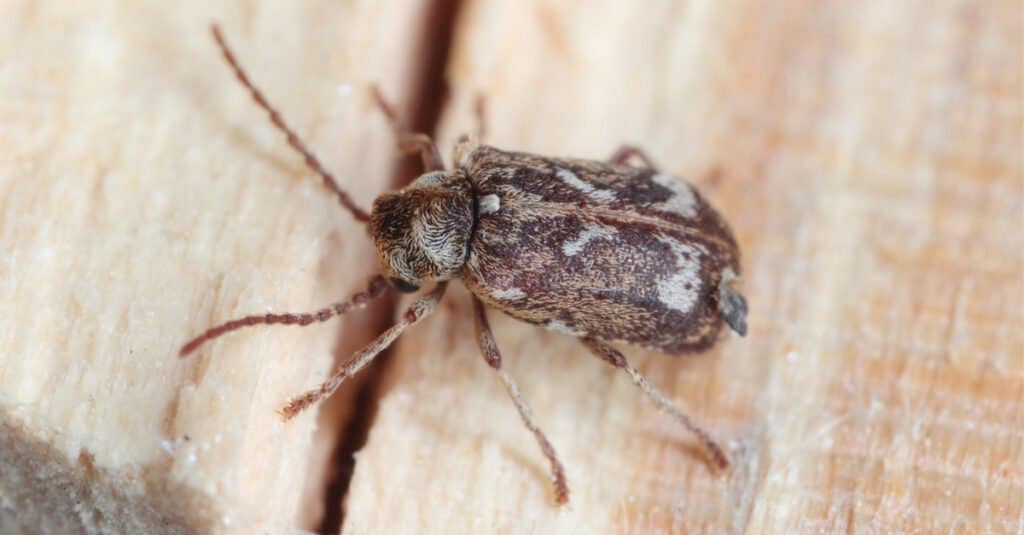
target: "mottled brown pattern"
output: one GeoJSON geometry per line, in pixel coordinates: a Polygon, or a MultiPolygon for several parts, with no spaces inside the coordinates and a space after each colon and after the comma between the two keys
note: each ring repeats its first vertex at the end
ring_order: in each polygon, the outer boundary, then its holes
{"type": "Polygon", "coordinates": [[[469,247],[469,258],[460,275],[469,289],[488,304],[519,319],[588,337],[631,342],[674,354],[704,349],[714,341],[723,321],[718,308],[719,286],[726,267],[740,273],[738,248],[724,220],[694,191],[693,216],[689,217],[664,209],[674,192],[654,179],[658,171],[595,161],[541,157],[482,146],[471,152],[461,165],[474,188],[477,199],[494,194],[501,200],[498,211],[479,214],[469,247]],[[682,263],[690,263],[697,276],[680,292],[695,292],[694,302],[681,310],[668,307],[657,290],[680,271],[682,263]],[[580,241],[582,232],[599,228],[601,237],[580,241]],[[681,258],[673,250],[673,244],[687,248],[681,258]],[[583,242],[570,253],[566,254],[566,244],[583,242]]]}
{"type": "MultiPolygon", "coordinates": [[[[727,468],[730,460],[713,438],[670,402],[606,340],[623,340],[677,354],[711,345],[724,320],[741,335],[745,333],[746,302],[734,287],[739,270],[738,248],[724,221],[689,185],[654,170],[650,159],[636,147],[622,147],[609,163],[553,158],[501,151],[463,137],[455,147],[455,169],[445,171],[437,147],[427,135],[406,131],[379,90],[373,88],[374,101],[390,123],[399,151],[419,153],[426,172],[402,190],[379,195],[370,214],[356,206],[247,77],[215,26],[213,35],[236,76],[275,125],[354,217],[367,224],[384,274],[375,277],[369,289],[331,307],[311,313],[268,314],[244,317],[207,330],[180,349],[183,356],[210,340],[243,327],[258,324],[308,324],[344,313],[383,293],[386,277],[398,291],[415,292],[423,282],[436,282],[435,288],[411,304],[399,321],[358,352],[321,385],[291,400],[280,412],[286,421],[327,397],[384,350],[406,330],[431,313],[443,297],[450,279],[462,279],[474,295],[477,335],[484,358],[499,374],[523,421],[550,462],[556,503],[567,504],[570,491],[562,463],[502,361],[484,312],[484,302],[520,319],[575,335],[600,358],[625,371],[649,398],[698,435],[718,467],[727,468]],[[624,164],[634,158],[646,164],[644,170],[624,164]]],[[[483,116],[482,99],[476,109],[483,116]]]]}
{"type": "Polygon", "coordinates": [[[469,183],[458,173],[433,172],[423,175],[409,186],[397,192],[382,194],[375,200],[370,222],[370,232],[375,242],[381,265],[387,276],[397,281],[396,286],[415,290],[421,280],[447,280],[457,275],[467,258],[469,238],[475,214],[473,197],[469,183]]]}
{"type": "Polygon", "coordinates": [[[368,291],[318,313],[249,316],[208,330],[181,348],[183,356],[203,343],[231,331],[254,324],[295,323],[303,325],[341,314],[383,292],[385,276],[398,291],[413,292],[424,282],[438,282],[434,289],[413,303],[398,322],[357,353],[320,386],[295,398],[280,411],[286,420],[332,394],[345,380],[368,364],[406,329],[430,314],[443,296],[449,279],[461,278],[473,293],[481,352],[503,381],[522,418],[550,462],[557,504],[568,503],[569,490],[562,464],[511,376],[504,370],[482,306],[483,301],[517,318],[578,336],[596,355],[624,370],[653,401],[698,435],[721,468],[730,461],[712,437],[676,408],[605,341],[622,340],[677,354],[710,346],[724,321],[741,334],[745,333],[746,302],[734,287],[739,271],[738,249],[725,222],[689,185],[655,170],[643,151],[625,146],[607,163],[505,152],[464,138],[455,146],[455,169],[445,171],[436,146],[428,136],[406,131],[380,92],[374,88],[374,100],[391,125],[400,152],[419,152],[426,172],[402,190],[379,195],[369,215],[353,204],[246,76],[215,27],[216,40],[237,77],[283,133],[358,220],[367,222],[383,271],[368,291]],[[633,157],[647,164],[644,169],[623,165],[633,157]]]}

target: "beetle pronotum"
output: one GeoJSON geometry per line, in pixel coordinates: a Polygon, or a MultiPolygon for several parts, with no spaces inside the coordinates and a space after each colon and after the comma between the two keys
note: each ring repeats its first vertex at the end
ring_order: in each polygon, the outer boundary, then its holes
{"type": "MultiPolygon", "coordinates": [[[[391,286],[402,292],[415,292],[423,282],[437,285],[410,305],[399,321],[358,352],[321,386],[291,400],[280,412],[286,420],[329,395],[394,341],[403,331],[434,311],[451,279],[460,279],[472,293],[477,339],[486,362],[497,371],[522,418],[550,462],[556,502],[567,503],[569,492],[563,466],[503,363],[484,311],[484,303],[524,321],[574,335],[597,357],[626,372],[649,398],[697,436],[719,468],[729,467],[728,458],[716,441],[648,382],[608,341],[625,341],[676,355],[701,350],[715,343],[723,322],[743,336],[746,331],[747,304],[737,289],[740,253],[726,222],[690,185],[657,171],[649,158],[634,147],[622,147],[608,162],[548,157],[498,150],[463,135],[454,149],[455,169],[445,170],[437,147],[428,135],[404,131],[391,107],[374,87],[375,102],[388,120],[401,152],[420,154],[426,172],[402,190],[379,195],[370,214],[358,207],[293,132],[246,75],[215,24],[211,30],[225,60],[259,106],[350,213],[366,226],[376,246],[383,273],[372,278],[367,289],[346,300],[312,313],[251,315],[209,329],[181,347],[180,356],[186,356],[205,342],[242,327],[260,324],[307,324],[323,321],[367,304],[391,286]],[[644,165],[627,165],[632,158],[644,165]]],[[[480,106],[480,133],[484,132],[480,106]]]]}

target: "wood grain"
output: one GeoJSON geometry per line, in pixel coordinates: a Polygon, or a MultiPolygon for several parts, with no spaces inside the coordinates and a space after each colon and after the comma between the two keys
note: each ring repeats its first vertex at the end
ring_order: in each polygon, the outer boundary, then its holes
{"type": "MultiPolygon", "coordinates": [[[[688,359],[623,347],[634,365],[728,444],[737,466],[722,477],[711,472],[693,438],[650,405],[624,376],[592,357],[577,341],[490,314],[506,364],[565,463],[574,497],[566,509],[553,504],[545,461],[474,343],[469,295],[457,287],[437,314],[402,338],[346,502],[346,533],[1020,533],[1024,525],[1024,92],[1022,7],[1018,1],[703,1],[597,2],[470,0],[462,2],[447,73],[453,89],[440,131],[443,146],[472,128],[472,98],[488,97],[489,141],[503,148],[603,159],[623,141],[643,146],[664,169],[694,181],[731,222],[743,249],[751,332],[688,359]]],[[[334,353],[342,358],[369,338],[385,309],[310,329],[263,329],[225,337],[188,362],[174,358],[180,342],[214,322],[253,312],[309,310],[360,289],[374,268],[369,240],[323,191],[229,74],[208,37],[207,23],[218,19],[252,76],[364,207],[388,184],[394,157],[386,128],[362,96],[365,82],[377,81],[406,111],[425,95],[413,95],[436,5],[426,0],[273,2],[52,4],[0,2],[0,394],[0,533],[161,532],[293,532],[319,524],[331,451],[351,413],[355,385],[347,384],[323,412],[283,425],[274,412],[285,400],[324,378],[334,353]]]]}
{"type": "Polygon", "coordinates": [[[7,1],[0,6],[0,249],[0,533],[160,533],[266,530],[277,533],[316,526],[322,511],[327,459],[347,417],[352,389],[340,395],[314,441],[315,411],[285,425],[275,411],[291,397],[318,383],[332,366],[331,341],[345,331],[344,354],[370,337],[376,316],[363,312],[323,327],[252,330],[222,339],[184,362],[175,355],[182,342],[210,325],[242,314],[316,309],[364,287],[375,266],[373,251],[361,228],[337,206],[231,75],[213,44],[208,25],[218,19],[253,78],[364,207],[389,183],[394,162],[390,133],[364,97],[367,82],[376,82],[403,104],[409,101],[425,2],[247,2],[159,2],[65,4],[7,1]]]}
{"type": "Polygon", "coordinates": [[[1019,533],[1024,527],[1024,222],[1021,3],[1013,1],[811,2],[581,2],[476,0],[463,3],[448,74],[454,93],[446,112],[441,141],[472,129],[471,98],[481,91],[489,103],[490,142],[501,147],[580,157],[605,158],[622,142],[641,144],[667,170],[696,182],[732,223],[744,253],[745,289],[751,305],[749,336],[727,339],[704,355],[680,359],[629,348],[626,354],[679,404],[729,442],[737,465],[723,478],[710,473],[692,438],[651,407],[625,377],[593,358],[574,340],[491,314],[506,364],[565,463],[574,495],[569,508],[554,507],[544,460],[473,341],[471,311],[465,291],[450,294],[447,307],[403,338],[367,446],[359,454],[344,521],[347,533],[1019,533]]]}

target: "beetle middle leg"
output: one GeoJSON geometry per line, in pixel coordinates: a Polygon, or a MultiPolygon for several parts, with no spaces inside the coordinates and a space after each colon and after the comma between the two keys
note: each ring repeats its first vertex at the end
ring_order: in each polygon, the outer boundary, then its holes
{"type": "Polygon", "coordinates": [[[447,282],[441,282],[429,293],[416,300],[406,311],[401,320],[383,333],[353,356],[349,361],[342,365],[334,375],[315,389],[309,391],[291,400],[280,412],[284,420],[289,420],[313,404],[332,395],[345,380],[359,371],[398,338],[404,330],[417,323],[433,311],[445,293],[447,282]]]}
{"type": "Polygon", "coordinates": [[[444,169],[444,164],[437,146],[428,135],[409,131],[401,125],[394,107],[386,100],[377,85],[372,85],[371,92],[375,104],[386,117],[395,137],[398,150],[404,154],[410,154],[419,153],[426,172],[440,171],[444,169]]]}
{"type": "Polygon", "coordinates": [[[621,353],[603,341],[591,338],[581,338],[582,342],[597,356],[610,364],[627,372],[633,381],[658,407],[671,415],[685,427],[695,434],[707,450],[716,466],[721,469],[729,468],[730,463],[727,456],[714,438],[705,430],[693,421],[673,404],[643,376],[640,372],[630,365],[621,353]]]}
{"type": "Polygon", "coordinates": [[[621,145],[609,159],[609,162],[615,164],[628,164],[630,160],[634,158],[640,161],[644,167],[653,170],[657,168],[652,159],[641,148],[631,145],[621,145]]]}
{"type": "Polygon", "coordinates": [[[489,365],[497,371],[516,407],[525,425],[534,435],[544,455],[550,462],[556,502],[561,505],[567,503],[569,498],[569,491],[565,475],[564,468],[553,447],[537,423],[530,408],[523,399],[519,387],[511,376],[503,369],[501,356],[491,330],[482,304],[479,299],[474,297],[475,321],[477,338],[483,356],[489,365]]]}

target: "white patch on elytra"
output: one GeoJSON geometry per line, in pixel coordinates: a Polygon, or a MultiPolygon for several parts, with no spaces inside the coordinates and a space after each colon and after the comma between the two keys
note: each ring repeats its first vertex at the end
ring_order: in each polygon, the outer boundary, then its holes
{"type": "Polygon", "coordinates": [[[545,328],[558,332],[575,336],[581,336],[583,333],[572,328],[566,324],[556,320],[550,320],[544,324],[545,328]]]}
{"type": "Polygon", "coordinates": [[[701,252],[698,248],[671,238],[659,237],[659,241],[668,245],[676,258],[675,269],[669,277],[657,282],[658,298],[666,307],[676,310],[685,314],[689,312],[697,301],[701,289],[700,270],[700,262],[701,252]]]}
{"type": "Polygon", "coordinates": [[[684,217],[691,218],[696,215],[697,205],[697,200],[696,195],[692,187],[687,183],[665,173],[657,173],[651,177],[654,182],[669,189],[672,193],[670,197],[665,201],[657,205],[657,208],[676,213],[684,217]]]}
{"type": "Polygon", "coordinates": [[[492,297],[498,300],[511,301],[522,299],[526,297],[525,292],[519,288],[510,288],[506,289],[500,289],[490,291],[491,298],[492,297]]]}
{"type": "Polygon", "coordinates": [[[565,183],[574,188],[585,193],[593,199],[601,201],[610,201],[615,199],[615,195],[613,191],[594,188],[594,186],[582,180],[570,171],[562,168],[556,168],[556,176],[565,183]]]}
{"type": "Polygon", "coordinates": [[[500,198],[495,194],[490,194],[484,196],[479,199],[478,210],[481,215],[491,214],[497,212],[501,206],[500,198]]]}
{"type": "Polygon", "coordinates": [[[562,251],[565,256],[574,256],[582,251],[586,244],[595,239],[603,238],[604,239],[611,239],[615,237],[616,231],[614,230],[592,222],[585,227],[575,239],[564,242],[562,246],[562,251]]]}

